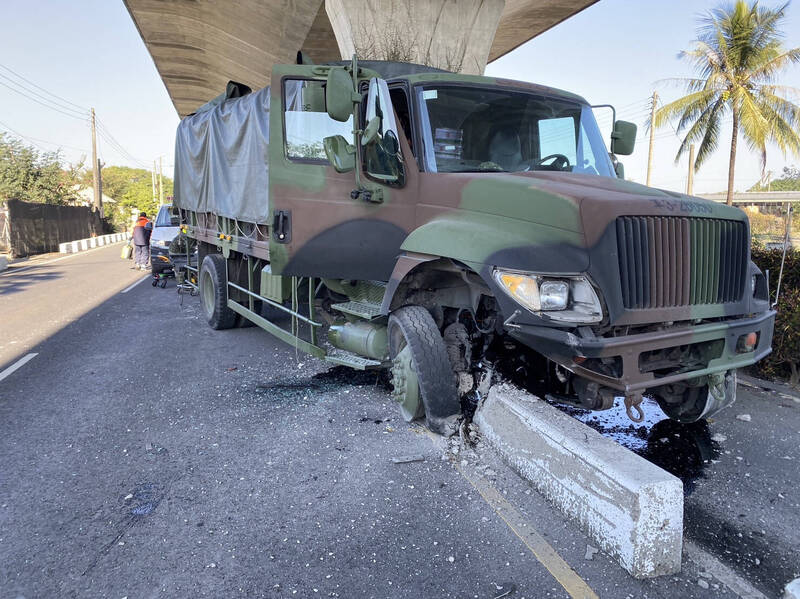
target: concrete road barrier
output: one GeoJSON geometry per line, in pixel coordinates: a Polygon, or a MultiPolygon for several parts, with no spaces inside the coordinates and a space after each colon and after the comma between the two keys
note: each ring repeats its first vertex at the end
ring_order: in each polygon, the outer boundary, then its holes
{"type": "Polygon", "coordinates": [[[101,236],[72,241],[59,244],[59,253],[74,253],[87,250],[93,248],[124,241],[130,238],[130,233],[115,233],[101,236]]]}
{"type": "Polygon", "coordinates": [[[492,388],[487,398],[477,411],[474,419],[486,440],[497,449],[503,458],[567,516],[577,521],[584,530],[605,552],[613,556],[635,578],[646,578],[678,572],[681,566],[683,523],[683,486],[679,479],[534,396],[509,385],[500,385],[492,388]]]}

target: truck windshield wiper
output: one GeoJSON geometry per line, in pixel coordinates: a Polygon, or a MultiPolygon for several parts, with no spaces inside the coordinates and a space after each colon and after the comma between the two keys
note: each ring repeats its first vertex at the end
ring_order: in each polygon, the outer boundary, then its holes
{"type": "Polygon", "coordinates": [[[441,172],[458,173],[485,172],[509,172],[504,169],[492,167],[490,168],[486,168],[474,167],[474,168],[449,171],[443,171],[441,172]]]}

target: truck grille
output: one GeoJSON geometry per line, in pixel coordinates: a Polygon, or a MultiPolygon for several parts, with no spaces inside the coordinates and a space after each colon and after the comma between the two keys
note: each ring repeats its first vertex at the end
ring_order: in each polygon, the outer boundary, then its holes
{"type": "Polygon", "coordinates": [[[666,217],[624,216],[616,219],[618,253],[624,307],[630,309],[644,309],[720,303],[738,301],[741,297],[746,274],[747,246],[747,233],[745,224],[740,221],[690,217],[666,217]]]}

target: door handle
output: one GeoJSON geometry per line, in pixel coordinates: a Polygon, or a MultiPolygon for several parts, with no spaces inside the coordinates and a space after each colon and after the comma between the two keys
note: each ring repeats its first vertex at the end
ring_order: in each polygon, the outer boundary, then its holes
{"type": "Polygon", "coordinates": [[[273,218],[273,233],[276,242],[284,244],[291,242],[291,211],[279,210],[275,210],[273,218]]]}

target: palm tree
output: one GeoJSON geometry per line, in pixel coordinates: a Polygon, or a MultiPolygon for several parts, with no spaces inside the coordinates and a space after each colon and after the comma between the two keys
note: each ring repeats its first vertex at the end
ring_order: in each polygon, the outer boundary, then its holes
{"type": "Polygon", "coordinates": [[[660,127],[678,117],[677,132],[686,132],[676,156],[676,163],[693,142],[700,142],[694,167],[696,171],[718,146],[722,123],[729,110],[732,114],[732,133],[728,179],[727,204],[732,203],[737,142],[740,132],[750,149],[760,153],[762,173],[766,165],[766,142],[773,142],[786,154],[787,150],[800,156],[800,106],[788,98],[800,98],[800,91],[775,84],[778,75],[791,64],[800,62],[800,47],[787,50],[783,47],[780,27],[788,2],[776,9],[763,8],[756,1],[751,4],[746,0],[737,0],[732,4],[727,4],[710,11],[701,22],[694,48],[680,53],[679,57],[693,64],[698,74],[697,78],[677,79],[685,84],[688,94],[662,107],[655,115],[655,126],[660,127]]]}

